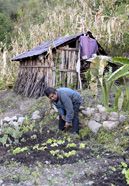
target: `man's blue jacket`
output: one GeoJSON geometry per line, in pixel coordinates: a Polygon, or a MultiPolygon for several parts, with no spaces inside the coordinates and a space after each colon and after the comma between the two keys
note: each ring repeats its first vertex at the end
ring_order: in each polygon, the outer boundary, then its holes
{"type": "Polygon", "coordinates": [[[83,101],[82,102],[82,98],[78,92],[73,90],[69,88],[62,87],[62,88],[57,89],[58,100],[57,102],[53,101],[52,103],[55,105],[58,110],[59,114],[62,116],[66,115],[65,120],[66,122],[71,123],[73,119],[74,115],[74,107],[78,106],[79,107],[83,101]]]}

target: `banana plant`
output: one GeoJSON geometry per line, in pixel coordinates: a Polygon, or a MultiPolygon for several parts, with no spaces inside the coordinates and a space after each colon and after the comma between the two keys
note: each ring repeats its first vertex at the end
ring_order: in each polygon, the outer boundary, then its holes
{"type": "Polygon", "coordinates": [[[113,73],[112,74],[108,79],[107,82],[113,82],[118,79],[122,77],[123,77],[127,76],[125,77],[129,76],[129,63],[128,65],[124,65],[117,70],[113,73]]]}
{"type": "MultiPolygon", "coordinates": [[[[113,59],[112,57],[112,63],[123,65],[119,68],[113,73],[111,75],[107,80],[108,85],[109,84],[112,84],[117,80],[120,78],[129,77],[129,59],[127,58],[118,57],[114,57],[113,59]]],[[[115,97],[114,106],[116,110],[120,111],[122,109],[126,111],[128,108],[129,110],[129,89],[126,83],[126,81],[124,81],[125,85],[124,90],[125,88],[124,92],[120,87],[116,93],[115,97]]]]}
{"type": "Polygon", "coordinates": [[[108,61],[112,60],[111,59],[110,57],[104,56],[96,56],[98,57],[93,58],[92,62],[90,66],[90,70],[91,78],[90,87],[92,91],[93,93],[94,91],[95,96],[97,96],[98,90],[98,84],[100,83],[102,89],[103,99],[104,106],[107,106],[109,101],[109,92],[111,85],[110,83],[106,83],[105,81],[104,72],[106,66],[108,65],[108,61]]]}
{"type": "Polygon", "coordinates": [[[129,58],[123,57],[113,57],[111,61],[109,61],[116,64],[125,65],[129,65],[129,58]]]}
{"type": "MultiPolygon", "coordinates": [[[[118,57],[113,57],[113,58],[105,56],[98,56],[94,58],[93,58],[92,62],[90,66],[90,70],[91,78],[90,87],[95,94],[97,95],[98,90],[97,89],[99,81],[102,89],[103,101],[103,103],[105,107],[108,107],[109,103],[109,97],[112,86],[116,80],[120,79],[118,78],[129,77],[129,60],[128,58],[118,57]],[[109,78],[108,76],[107,78],[104,74],[105,67],[107,66],[108,62],[116,64],[119,64],[117,65],[121,67],[119,68],[109,76],[110,73],[108,73],[109,78]]],[[[123,109],[122,108],[124,104],[124,108],[129,107],[129,91],[126,85],[126,90],[123,92],[121,89],[116,93],[115,98],[114,105],[115,109],[119,110],[123,109]]]]}
{"type": "Polygon", "coordinates": [[[124,111],[128,111],[129,109],[129,87],[127,86],[126,86],[124,99],[123,104],[123,109],[124,111]]]}

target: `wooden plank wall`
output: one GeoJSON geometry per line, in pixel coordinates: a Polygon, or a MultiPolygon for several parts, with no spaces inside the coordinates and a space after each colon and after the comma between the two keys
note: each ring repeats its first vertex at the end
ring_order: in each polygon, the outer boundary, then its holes
{"type": "Polygon", "coordinates": [[[70,87],[75,88],[77,87],[78,79],[77,80],[76,66],[78,54],[78,50],[75,48],[61,47],[63,48],[59,48],[58,51],[60,55],[60,60],[59,60],[60,62],[59,67],[56,68],[59,68],[59,80],[58,84],[60,84],[62,86],[66,86],[70,87]]]}
{"type": "Polygon", "coordinates": [[[46,86],[53,86],[51,87],[60,86],[66,86],[74,88],[76,88],[78,82],[76,70],[76,65],[78,53],[78,50],[75,48],[62,47],[57,50],[56,53],[49,53],[47,56],[43,55],[39,56],[36,58],[29,59],[25,61],[20,62],[20,66],[17,80],[14,89],[18,94],[21,94],[28,97],[39,97],[44,95],[44,90],[46,86]]]}

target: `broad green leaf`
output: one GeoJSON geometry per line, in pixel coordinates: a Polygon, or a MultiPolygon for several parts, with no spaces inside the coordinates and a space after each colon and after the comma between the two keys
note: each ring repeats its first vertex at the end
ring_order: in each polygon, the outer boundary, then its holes
{"type": "Polygon", "coordinates": [[[113,57],[112,60],[113,63],[119,63],[117,64],[127,65],[125,64],[129,65],[129,59],[125,57],[113,57]]]}
{"type": "Polygon", "coordinates": [[[123,76],[129,75],[129,65],[125,65],[121,67],[117,70],[109,77],[107,81],[109,82],[110,81],[114,81],[120,78],[121,77],[125,77],[123,76]]]}

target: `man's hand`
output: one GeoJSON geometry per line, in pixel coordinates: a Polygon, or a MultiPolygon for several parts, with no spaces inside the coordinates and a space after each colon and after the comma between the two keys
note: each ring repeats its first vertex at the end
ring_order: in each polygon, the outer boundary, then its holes
{"type": "Polygon", "coordinates": [[[66,122],[64,127],[66,128],[64,129],[68,129],[68,128],[73,126],[71,125],[73,124],[66,122]]]}
{"type": "Polygon", "coordinates": [[[63,115],[61,117],[65,122],[65,116],[63,115]]]}

